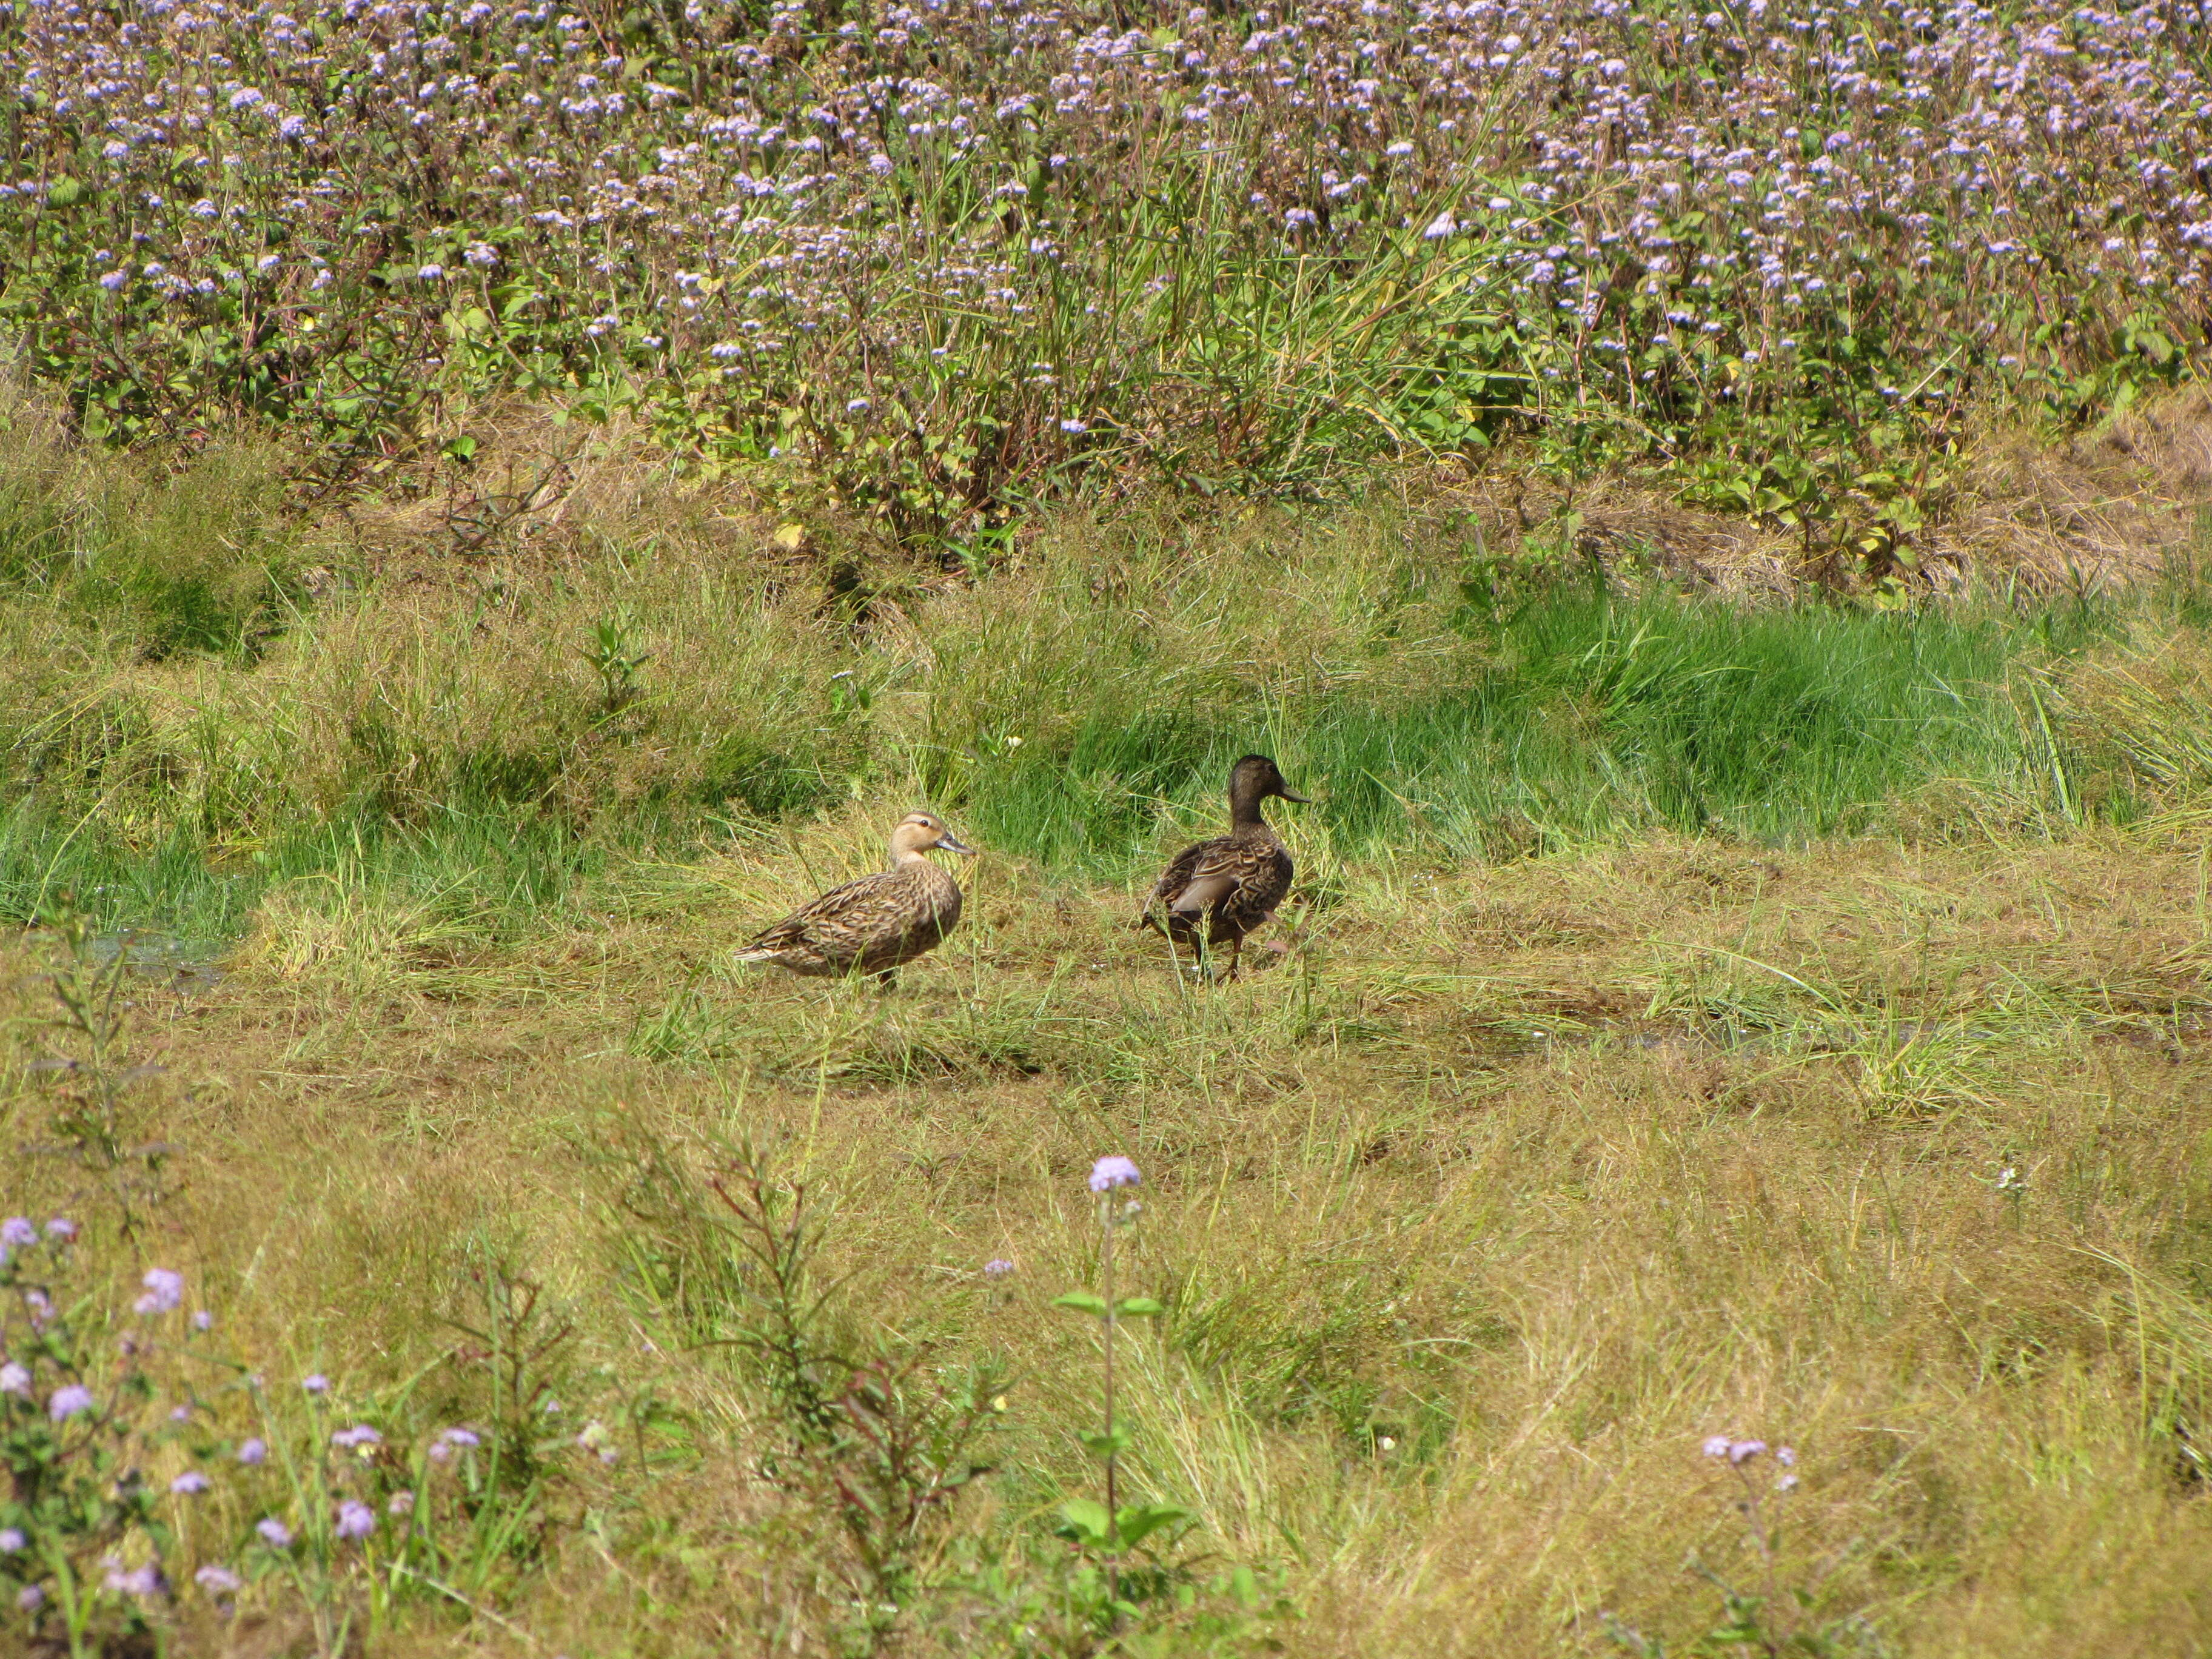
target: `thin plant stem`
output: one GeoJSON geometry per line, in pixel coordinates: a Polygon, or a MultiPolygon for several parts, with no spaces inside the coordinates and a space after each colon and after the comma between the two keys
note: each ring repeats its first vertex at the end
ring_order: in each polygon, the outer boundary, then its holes
{"type": "Polygon", "coordinates": [[[1107,1567],[1109,1604],[1118,1601],[1118,1512],[1116,1492],[1117,1448],[1114,1445],[1114,1357],[1115,1323],[1113,1199],[1111,1189],[1101,1196],[1101,1215],[1103,1235],[1103,1261],[1104,1353],[1104,1431],[1109,1443],[1105,1461],[1106,1506],[1108,1521],[1107,1567]]]}

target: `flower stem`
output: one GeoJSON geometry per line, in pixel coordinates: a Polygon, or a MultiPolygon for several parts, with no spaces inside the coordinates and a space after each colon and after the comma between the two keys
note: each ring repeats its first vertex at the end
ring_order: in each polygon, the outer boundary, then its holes
{"type": "Polygon", "coordinates": [[[1115,1431],[1114,1401],[1114,1352],[1115,1324],[1113,1200],[1110,1192],[1101,1197],[1101,1214],[1103,1234],[1103,1259],[1104,1355],[1104,1431],[1109,1442],[1105,1468],[1108,1540],[1107,1563],[1109,1603],[1119,1601],[1118,1583],[1119,1535],[1116,1492],[1116,1449],[1111,1442],[1115,1431]]]}

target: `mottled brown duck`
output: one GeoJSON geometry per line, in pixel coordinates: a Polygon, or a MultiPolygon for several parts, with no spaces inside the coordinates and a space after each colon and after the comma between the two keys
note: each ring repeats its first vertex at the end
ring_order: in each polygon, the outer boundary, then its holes
{"type": "Polygon", "coordinates": [[[1302,804],[1306,798],[1291,792],[1273,759],[1247,754],[1232,769],[1230,789],[1231,829],[1227,835],[1189,847],[1170,863],[1152,891],[1134,926],[1162,931],[1173,946],[1186,944],[1204,958],[1224,944],[1231,951],[1227,977],[1235,977],[1243,938],[1271,921],[1290,889],[1294,866],[1288,850],[1262,817],[1261,805],[1269,796],[1302,804]]]}
{"type": "Polygon", "coordinates": [[[915,812],[902,821],[890,834],[889,869],[838,886],[761,933],[735,955],[738,962],[769,963],[804,975],[876,975],[887,983],[896,969],[939,945],[958,921],[963,900],[957,881],[926,855],[933,848],[971,857],[974,850],[960,842],[940,820],[926,812],[915,812]]]}

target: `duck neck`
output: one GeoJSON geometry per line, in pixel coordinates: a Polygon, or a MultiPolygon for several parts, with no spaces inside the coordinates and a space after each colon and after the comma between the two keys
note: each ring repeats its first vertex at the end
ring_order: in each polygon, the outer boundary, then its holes
{"type": "Polygon", "coordinates": [[[1231,815],[1232,830],[1263,829],[1267,828],[1261,809],[1264,793],[1258,788],[1240,786],[1232,788],[1231,795],[1231,815]]]}

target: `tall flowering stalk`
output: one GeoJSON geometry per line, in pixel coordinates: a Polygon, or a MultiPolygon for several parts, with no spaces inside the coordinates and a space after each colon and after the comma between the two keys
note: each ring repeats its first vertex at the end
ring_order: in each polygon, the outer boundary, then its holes
{"type": "Polygon", "coordinates": [[[1102,1296],[1076,1291],[1060,1297],[1054,1304],[1099,1319],[1102,1329],[1103,1418],[1102,1431],[1081,1436],[1085,1449],[1104,1463],[1105,1503],[1073,1498],[1060,1506],[1067,1534],[1105,1559],[1108,1602],[1115,1618],[1130,1610],[1121,1599],[1121,1569],[1123,1553],[1159,1528],[1186,1518],[1186,1511],[1167,1504],[1120,1504],[1117,1478],[1118,1455],[1130,1443],[1130,1432],[1115,1421],[1114,1356],[1116,1327],[1122,1317],[1159,1316],[1164,1310],[1158,1301],[1141,1297],[1115,1297],[1115,1245],[1117,1232],[1134,1221],[1141,1208],[1135,1200],[1118,1196],[1121,1188],[1139,1185],[1142,1176],[1132,1159],[1115,1154],[1097,1160],[1088,1181],[1090,1188],[1097,1196],[1102,1237],[1102,1296]]]}

